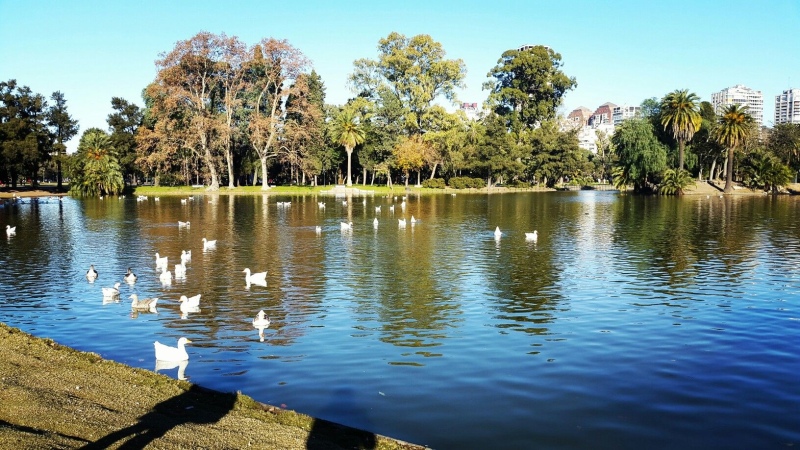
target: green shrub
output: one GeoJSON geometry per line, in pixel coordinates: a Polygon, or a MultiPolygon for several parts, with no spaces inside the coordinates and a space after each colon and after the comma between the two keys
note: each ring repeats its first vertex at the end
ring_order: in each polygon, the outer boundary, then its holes
{"type": "Polygon", "coordinates": [[[434,179],[429,179],[425,180],[422,184],[423,188],[436,189],[444,189],[446,185],[444,179],[440,178],[432,178],[434,179]]]}
{"type": "Polygon", "coordinates": [[[460,177],[454,177],[449,180],[449,184],[451,188],[457,189],[461,189],[472,188],[479,189],[485,187],[486,184],[484,180],[480,178],[460,177]]]}
{"type": "Polygon", "coordinates": [[[514,180],[511,184],[511,186],[515,188],[526,189],[531,187],[531,184],[528,182],[520,180],[514,180]]]}

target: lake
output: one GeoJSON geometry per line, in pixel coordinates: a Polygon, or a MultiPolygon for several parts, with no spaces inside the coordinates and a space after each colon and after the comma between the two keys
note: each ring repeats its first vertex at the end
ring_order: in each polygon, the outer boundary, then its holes
{"type": "Polygon", "coordinates": [[[181,335],[190,338],[188,366],[158,371],[221,391],[240,391],[262,402],[439,449],[732,448],[783,448],[800,445],[800,196],[640,197],[612,192],[583,192],[431,195],[402,197],[248,196],[219,195],[180,197],[42,200],[0,208],[0,229],[17,225],[17,236],[0,238],[0,320],[32,334],[133,366],[156,370],[153,340],[173,345],[181,335]],[[183,249],[193,251],[185,278],[163,286],[155,265],[155,252],[168,257],[171,272],[183,249]],[[130,294],[159,298],[157,312],[132,312],[130,294]],[[178,298],[202,294],[199,312],[180,313],[178,298]],[[262,309],[272,319],[261,340],[251,320],[262,309]],[[245,283],[244,268],[267,273],[265,286],[245,283]],[[121,281],[119,302],[104,300],[101,289],[121,281]],[[134,286],[121,282],[128,266],[140,277],[134,286]],[[84,276],[91,263],[100,275],[92,284],[84,276]],[[216,249],[203,252],[203,238],[217,241],[216,249]],[[538,241],[526,240],[525,232],[538,231],[538,241]],[[342,231],[340,222],[352,223],[352,230],[342,231]]]}

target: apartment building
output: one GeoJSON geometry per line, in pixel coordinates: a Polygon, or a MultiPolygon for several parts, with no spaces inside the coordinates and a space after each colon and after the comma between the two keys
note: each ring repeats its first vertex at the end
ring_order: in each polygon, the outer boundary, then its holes
{"type": "Polygon", "coordinates": [[[783,91],[783,93],[775,97],[775,104],[774,123],[775,125],[787,123],[800,124],[800,89],[790,89],[783,91]]]}
{"type": "Polygon", "coordinates": [[[617,126],[625,120],[636,117],[640,114],[640,106],[629,106],[625,105],[623,106],[618,106],[613,108],[612,117],[613,126],[617,126]]]}
{"type": "Polygon", "coordinates": [[[743,85],[736,85],[711,94],[711,102],[716,113],[720,113],[727,107],[734,104],[738,104],[743,106],[747,106],[748,112],[754,119],[758,126],[763,126],[763,94],[759,91],[747,87],[743,85]]]}

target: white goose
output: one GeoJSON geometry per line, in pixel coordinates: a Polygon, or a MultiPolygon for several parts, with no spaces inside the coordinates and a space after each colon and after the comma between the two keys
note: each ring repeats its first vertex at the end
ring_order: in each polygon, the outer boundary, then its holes
{"type": "Polygon", "coordinates": [[[182,250],[181,255],[181,262],[185,265],[186,263],[191,261],[191,250],[185,251],[187,250],[182,250]]]}
{"type": "Polygon", "coordinates": [[[398,222],[399,228],[406,228],[406,219],[404,218],[400,219],[398,219],[398,222]]]}
{"type": "Polygon", "coordinates": [[[139,300],[137,294],[131,294],[132,303],[131,305],[132,309],[139,310],[147,310],[155,312],[158,300],[158,298],[147,298],[139,300]]]}
{"type": "Polygon", "coordinates": [[[162,284],[166,285],[171,284],[172,280],[172,273],[165,268],[167,267],[162,267],[162,272],[159,276],[159,280],[160,280],[162,284]]]}
{"type": "Polygon", "coordinates": [[[322,227],[320,226],[316,226],[315,229],[316,234],[320,235],[322,231],[322,227]]]}
{"type": "Polygon", "coordinates": [[[254,328],[259,329],[259,337],[261,342],[265,341],[264,340],[264,336],[263,332],[265,328],[269,327],[270,323],[271,323],[265,312],[262,309],[252,321],[254,328]]]}
{"type": "Polygon", "coordinates": [[[128,268],[126,273],[123,278],[125,282],[126,282],[131,284],[136,282],[137,278],[137,276],[132,272],[131,268],[128,268]]]}
{"type": "Polygon", "coordinates": [[[325,209],[325,203],[323,202],[318,202],[318,207],[321,209],[325,209]]]}
{"type": "Polygon", "coordinates": [[[381,206],[376,206],[375,208],[375,212],[378,213],[382,212],[381,211],[381,206]]]}
{"type": "Polygon", "coordinates": [[[6,232],[7,236],[14,236],[16,233],[16,226],[12,227],[10,225],[6,225],[6,232]]]}
{"type": "Polygon", "coordinates": [[[186,268],[185,264],[182,262],[178,264],[175,264],[174,269],[174,275],[176,279],[181,278],[185,278],[186,274],[186,268]]]}
{"type": "Polygon", "coordinates": [[[119,296],[120,292],[119,290],[120,284],[118,281],[117,283],[115,283],[113,287],[103,287],[102,289],[103,297],[114,297],[119,296]]]}
{"type": "Polygon", "coordinates": [[[373,226],[376,230],[378,228],[379,222],[377,216],[376,218],[374,218],[373,222],[373,226]]]}
{"type": "Polygon", "coordinates": [[[95,269],[93,265],[91,265],[86,274],[86,277],[89,282],[93,282],[97,279],[99,274],[98,273],[95,269]]]}
{"type": "Polygon", "coordinates": [[[198,308],[200,303],[201,295],[203,294],[198,294],[191,297],[187,297],[186,295],[182,295],[179,300],[181,302],[181,306],[183,309],[184,304],[188,307],[193,307],[198,308]]]}
{"type": "Polygon", "coordinates": [[[532,232],[526,232],[525,234],[526,240],[533,241],[535,241],[534,242],[538,240],[538,232],[539,231],[535,230],[532,232]]]}
{"type": "Polygon", "coordinates": [[[416,223],[417,223],[417,219],[412,215],[410,221],[410,222],[412,225],[416,223]]]}
{"type": "Polygon", "coordinates": [[[179,228],[186,228],[190,227],[190,221],[182,222],[184,221],[178,221],[178,224],[179,228]]]}
{"type": "Polygon", "coordinates": [[[267,272],[251,273],[250,268],[246,268],[242,271],[246,274],[245,277],[246,282],[248,285],[252,283],[255,284],[266,284],[266,278],[267,272]]]}
{"type": "Polygon", "coordinates": [[[494,232],[494,235],[496,239],[499,239],[502,235],[502,233],[499,227],[500,226],[497,226],[494,232]]]}
{"type": "Polygon", "coordinates": [[[155,354],[156,360],[165,361],[184,361],[189,359],[188,353],[186,351],[185,344],[193,342],[185,337],[181,337],[177,343],[177,347],[173,347],[162,344],[157,341],[154,342],[155,354]]]}
{"type": "Polygon", "coordinates": [[[161,268],[165,269],[168,268],[168,257],[160,257],[159,253],[157,252],[156,251],[155,257],[156,269],[161,268]]]}
{"type": "Polygon", "coordinates": [[[352,230],[352,222],[347,223],[345,222],[340,222],[340,226],[342,231],[348,231],[352,230]]]}
{"type": "Polygon", "coordinates": [[[217,240],[207,240],[206,238],[202,238],[203,246],[204,251],[214,249],[216,248],[217,240]]]}

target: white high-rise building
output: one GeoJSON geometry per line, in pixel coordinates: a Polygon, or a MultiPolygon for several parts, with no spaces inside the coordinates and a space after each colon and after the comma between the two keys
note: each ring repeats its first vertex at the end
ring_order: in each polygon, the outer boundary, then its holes
{"type": "Polygon", "coordinates": [[[640,106],[629,106],[625,105],[623,106],[618,106],[613,109],[612,121],[615,126],[619,125],[625,120],[631,118],[637,117],[640,112],[640,106]]]}
{"type": "Polygon", "coordinates": [[[763,126],[763,96],[761,91],[754,90],[742,85],[736,85],[711,94],[711,102],[716,113],[719,114],[727,107],[734,104],[738,104],[742,106],[747,106],[748,112],[753,118],[758,126],[763,126]]]}
{"type": "Polygon", "coordinates": [[[775,125],[787,123],[800,124],[800,89],[790,89],[783,91],[783,94],[775,96],[775,112],[774,123],[775,125]]]}

